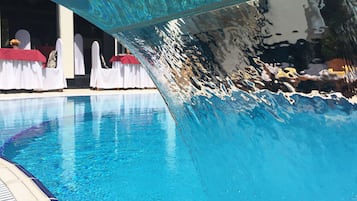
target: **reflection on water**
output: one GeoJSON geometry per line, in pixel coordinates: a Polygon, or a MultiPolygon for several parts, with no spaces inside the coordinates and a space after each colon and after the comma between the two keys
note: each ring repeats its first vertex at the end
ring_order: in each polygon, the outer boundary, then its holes
{"type": "Polygon", "coordinates": [[[48,189],[60,200],[69,200],[73,201],[91,198],[93,200],[195,200],[206,200],[199,178],[188,153],[180,138],[176,137],[175,123],[171,117],[159,93],[155,92],[151,93],[147,92],[142,94],[136,94],[50,98],[17,100],[11,109],[4,106],[9,101],[3,101],[0,107],[0,112],[10,112],[14,117],[1,116],[1,120],[8,123],[0,130],[7,130],[10,136],[1,136],[6,143],[1,145],[1,154],[9,159],[22,165],[45,184],[48,189]],[[36,118],[30,123],[25,125],[25,122],[33,117],[30,108],[25,106],[30,103],[37,109],[36,118]],[[22,132],[12,131],[9,126],[17,124],[17,122],[23,122],[22,132]]]}
{"type": "Polygon", "coordinates": [[[209,198],[215,200],[356,200],[356,160],[353,156],[357,151],[355,136],[356,106],[349,102],[356,94],[357,38],[356,0],[307,0],[195,1],[138,1],[134,4],[121,7],[123,0],[113,0],[109,2],[54,0],[65,5],[111,34],[128,47],[145,66],[164,98],[189,149],[209,198]]]}
{"type": "Polygon", "coordinates": [[[39,130],[39,128],[49,124],[58,118],[63,118],[64,114],[64,108],[67,103],[67,97],[57,97],[50,99],[23,99],[7,101],[0,101],[0,145],[2,145],[8,140],[16,135],[17,138],[21,137],[25,137],[29,133],[36,133],[36,135],[40,135],[43,132],[32,132],[35,130],[39,130]]]}

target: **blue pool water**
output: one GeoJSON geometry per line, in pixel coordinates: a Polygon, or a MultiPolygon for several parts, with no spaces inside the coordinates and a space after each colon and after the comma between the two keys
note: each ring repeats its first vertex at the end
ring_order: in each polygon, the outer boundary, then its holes
{"type": "Polygon", "coordinates": [[[255,96],[239,92],[234,94],[235,99],[222,100],[216,97],[210,99],[211,103],[205,103],[205,97],[193,100],[202,104],[187,105],[186,114],[179,122],[185,122],[185,125],[177,124],[186,132],[182,134],[188,146],[196,168],[200,172],[202,183],[210,200],[220,200],[281,201],[285,200],[294,201],[315,201],[319,200],[330,201],[342,200],[347,201],[357,200],[357,122],[356,105],[349,103],[346,99],[334,97],[327,99],[319,97],[306,97],[299,95],[294,95],[289,98],[291,102],[282,94],[274,94],[267,92],[263,92],[255,96]],[[195,110],[195,117],[191,114],[195,110]]]}
{"type": "Polygon", "coordinates": [[[102,96],[65,97],[17,100],[13,101],[1,101],[0,108],[0,138],[2,142],[1,154],[11,160],[22,165],[40,180],[61,201],[92,200],[123,200],[127,201],[150,200],[206,200],[200,180],[187,149],[182,140],[176,133],[175,124],[162,99],[158,93],[146,93],[144,94],[134,94],[102,96]]]}
{"type": "Polygon", "coordinates": [[[357,106],[342,98],[305,97],[300,95],[294,95],[288,98],[282,94],[274,94],[267,92],[251,95],[242,92],[234,94],[235,100],[223,100],[214,97],[210,99],[211,103],[204,104],[204,97],[191,100],[203,104],[181,106],[185,115],[176,117],[177,125],[173,120],[163,101],[158,93],[81,97],[65,97],[17,100],[0,104],[0,134],[2,142],[1,154],[22,165],[42,181],[59,200],[149,200],[239,200],[266,201],[287,200],[291,201],[310,200],[352,201],[357,199],[357,136],[357,106]],[[220,104],[228,104],[235,110],[229,110],[220,104]],[[213,112],[212,107],[222,108],[213,112]]]}

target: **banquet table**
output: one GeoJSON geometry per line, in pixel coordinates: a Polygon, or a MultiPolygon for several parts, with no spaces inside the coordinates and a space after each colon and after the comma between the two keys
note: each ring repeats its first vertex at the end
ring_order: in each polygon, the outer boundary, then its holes
{"type": "Polygon", "coordinates": [[[128,89],[129,88],[155,88],[155,86],[151,79],[144,68],[134,55],[128,54],[123,54],[119,55],[116,55],[111,58],[110,61],[112,64],[112,68],[117,68],[119,69],[120,77],[120,81],[121,85],[120,88],[128,89]]]}
{"type": "Polygon", "coordinates": [[[6,48],[0,48],[0,90],[5,90],[22,89],[31,90],[42,89],[43,85],[42,76],[42,67],[46,62],[46,58],[40,51],[36,50],[29,50],[6,48]]]}

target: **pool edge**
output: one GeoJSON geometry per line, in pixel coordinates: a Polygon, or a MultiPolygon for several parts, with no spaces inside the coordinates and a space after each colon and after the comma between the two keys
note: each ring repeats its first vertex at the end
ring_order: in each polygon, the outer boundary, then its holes
{"type": "Polygon", "coordinates": [[[25,201],[29,201],[36,200],[40,201],[44,200],[51,201],[59,201],[40,181],[40,180],[35,177],[23,167],[21,165],[17,164],[2,156],[0,156],[0,167],[2,174],[0,174],[0,179],[11,193],[15,199],[15,200],[20,201],[24,200],[25,201]]]}

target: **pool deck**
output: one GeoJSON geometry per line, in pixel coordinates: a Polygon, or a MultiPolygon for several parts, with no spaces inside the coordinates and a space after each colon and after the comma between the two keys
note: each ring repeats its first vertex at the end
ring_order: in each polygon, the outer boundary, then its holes
{"type": "Polygon", "coordinates": [[[58,200],[51,194],[46,194],[44,190],[42,190],[38,183],[39,181],[30,174],[26,174],[20,167],[4,159],[0,158],[0,200],[3,201],[53,201],[58,200]],[[34,181],[37,180],[37,182],[34,181]]]}
{"type": "Polygon", "coordinates": [[[157,89],[144,89],[122,90],[101,90],[81,89],[64,89],[63,92],[52,91],[50,92],[35,92],[13,93],[15,92],[7,93],[0,93],[0,100],[9,100],[23,98],[37,98],[46,97],[67,96],[78,96],[97,95],[103,95],[108,94],[106,95],[117,94],[128,94],[147,93],[157,92],[157,89]]]}
{"type": "MultiPolygon", "coordinates": [[[[25,170],[21,165],[15,164],[5,159],[0,157],[0,201],[56,201],[57,199],[42,185],[40,181],[36,179],[33,175],[25,170]]],[[[66,89],[61,92],[32,92],[16,93],[12,92],[6,93],[0,93],[0,100],[9,100],[27,98],[55,97],[62,96],[76,96],[99,95],[126,94],[148,93],[152,93],[157,91],[156,89],[126,90],[102,90],[80,89],[66,89]]]]}

